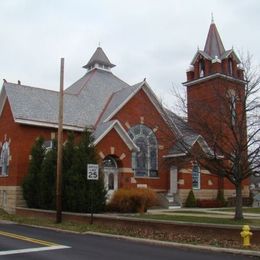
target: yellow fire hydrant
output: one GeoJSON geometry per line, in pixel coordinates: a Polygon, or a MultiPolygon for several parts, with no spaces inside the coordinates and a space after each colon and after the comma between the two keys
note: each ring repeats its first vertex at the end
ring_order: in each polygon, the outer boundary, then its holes
{"type": "Polygon", "coordinates": [[[250,232],[250,228],[249,225],[244,225],[242,228],[242,232],[240,234],[243,239],[243,246],[246,247],[250,246],[250,236],[252,236],[252,232],[250,232]]]}

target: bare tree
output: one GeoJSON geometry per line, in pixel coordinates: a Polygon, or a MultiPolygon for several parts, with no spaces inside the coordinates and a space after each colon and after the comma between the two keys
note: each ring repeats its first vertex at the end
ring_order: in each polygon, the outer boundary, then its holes
{"type": "Polygon", "coordinates": [[[234,186],[236,191],[235,214],[234,218],[237,220],[243,219],[242,202],[242,185],[252,174],[259,173],[260,165],[260,129],[259,125],[260,97],[260,75],[259,68],[252,65],[252,56],[247,53],[246,57],[241,57],[245,81],[241,81],[242,84],[226,85],[219,81],[212,83],[211,88],[213,95],[201,98],[199,95],[193,100],[188,100],[178,91],[173,92],[178,99],[179,108],[182,107],[182,111],[188,112],[188,124],[199,134],[205,139],[210,149],[198,152],[198,150],[194,151],[186,141],[184,135],[179,136],[179,141],[187,152],[203,167],[221,178],[227,178],[234,186]]]}

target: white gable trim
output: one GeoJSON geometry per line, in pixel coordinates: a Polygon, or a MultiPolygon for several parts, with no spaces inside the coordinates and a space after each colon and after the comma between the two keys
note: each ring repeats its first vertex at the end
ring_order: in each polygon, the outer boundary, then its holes
{"type": "Polygon", "coordinates": [[[155,107],[159,113],[160,114],[163,116],[167,113],[163,110],[162,105],[155,94],[150,87],[148,83],[146,83],[143,85],[143,89],[147,95],[149,99],[155,107]]]}
{"type": "MultiPolygon", "coordinates": [[[[58,128],[58,124],[54,123],[45,122],[35,121],[23,119],[15,119],[15,122],[21,124],[35,126],[45,127],[54,128],[58,128]]],[[[76,131],[83,132],[84,130],[84,128],[80,127],[65,125],[63,125],[63,129],[66,130],[76,131]]]]}
{"type": "Polygon", "coordinates": [[[189,81],[182,83],[183,85],[188,87],[189,86],[211,79],[218,77],[220,77],[228,80],[237,82],[241,84],[245,84],[247,83],[246,81],[231,77],[232,76],[228,76],[220,73],[216,73],[205,77],[199,78],[195,80],[191,81],[189,81]]]}
{"type": "Polygon", "coordinates": [[[209,155],[213,155],[213,151],[212,150],[208,145],[204,138],[200,135],[198,137],[193,143],[191,147],[193,147],[196,142],[198,142],[198,143],[205,154],[209,155]]]}
{"type": "Polygon", "coordinates": [[[185,156],[188,154],[186,153],[180,153],[176,154],[172,154],[164,155],[163,158],[173,158],[185,156]]]}
{"type": "Polygon", "coordinates": [[[211,57],[204,52],[200,50],[197,50],[197,51],[191,62],[191,65],[193,65],[196,61],[199,55],[202,55],[204,58],[208,60],[212,60],[212,57],[211,57]]]}
{"type": "Polygon", "coordinates": [[[114,128],[124,142],[125,142],[129,149],[129,150],[133,151],[131,150],[139,151],[139,149],[133,141],[129,136],[118,120],[115,120],[104,132],[99,138],[94,141],[94,145],[97,145],[110,131],[114,128]]]}
{"type": "Polygon", "coordinates": [[[197,143],[198,143],[202,150],[206,155],[213,155],[213,151],[211,149],[208,145],[203,137],[199,135],[193,142],[188,148],[187,146],[187,151],[185,151],[182,153],[178,153],[174,154],[174,153],[162,156],[164,157],[162,158],[173,158],[177,157],[186,156],[188,155],[188,150],[192,149],[193,146],[197,143]]]}
{"type": "Polygon", "coordinates": [[[8,100],[12,116],[13,120],[15,121],[14,115],[10,101],[8,99],[7,94],[5,89],[5,85],[3,83],[2,89],[0,95],[0,116],[1,116],[5,105],[7,100],[8,100]]]}
{"type": "Polygon", "coordinates": [[[0,105],[0,117],[2,115],[3,109],[6,102],[7,98],[6,94],[3,94],[3,97],[0,97],[1,102],[2,101],[0,105]]]}
{"type": "Polygon", "coordinates": [[[131,93],[116,109],[106,118],[105,118],[104,122],[108,122],[117,112],[121,110],[121,109],[135,94],[140,90],[143,85],[143,81],[138,87],[139,88],[137,88],[133,91],[131,93]]]}
{"type": "MultiPolygon", "coordinates": [[[[169,122],[167,122],[166,117],[168,118],[167,114],[164,110],[160,102],[146,81],[143,81],[125,100],[104,120],[104,122],[108,122],[117,112],[121,110],[128,101],[142,88],[151,102],[155,107],[158,112],[162,117],[163,119],[170,128],[171,130],[172,128],[169,124],[169,122]]],[[[178,129],[177,126],[174,132],[176,135],[176,129],[178,129]]]]}

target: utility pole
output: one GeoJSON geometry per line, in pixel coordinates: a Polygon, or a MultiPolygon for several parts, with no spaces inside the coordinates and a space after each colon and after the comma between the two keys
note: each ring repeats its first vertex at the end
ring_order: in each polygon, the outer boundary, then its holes
{"type": "Polygon", "coordinates": [[[61,223],[62,219],[62,168],[62,158],[63,138],[63,102],[64,74],[64,58],[61,58],[60,73],[60,84],[59,105],[59,116],[58,121],[59,119],[58,136],[58,141],[57,162],[57,166],[56,185],[56,223],[61,223]]]}

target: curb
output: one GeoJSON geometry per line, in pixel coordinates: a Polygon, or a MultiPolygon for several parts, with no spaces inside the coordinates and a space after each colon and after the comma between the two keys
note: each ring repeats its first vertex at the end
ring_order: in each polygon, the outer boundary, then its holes
{"type": "Polygon", "coordinates": [[[83,233],[84,234],[106,237],[111,238],[122,239],[135,242],[139,242],[152,245],[158,245],[167,247],[171,247],[187,249],[191,249],[199,251],[205,251],[223,253],[235,254],[251,256],[259,256],[260,258],[260,253],[259,251],[247,250],[235,249],[218,247],[208,246],[199,245],[185,244],[173,242],[164,241],[148,239],[133,237],[126,236],[120,235],[116,235],[104,233],[88,231],[83,233]]]}

